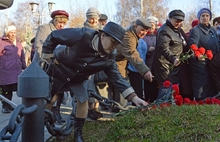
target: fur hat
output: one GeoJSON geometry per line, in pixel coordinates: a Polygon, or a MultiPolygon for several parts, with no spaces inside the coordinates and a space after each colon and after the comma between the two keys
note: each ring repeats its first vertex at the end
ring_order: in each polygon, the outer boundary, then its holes
{"type": "Polygon", "coordinates": [[[100,13],[96,8],[92,7],[88,9],[86,13],[86,15],[87,19],[91,18],[95,18],[99,19],[100,17],[100,13]]]}
{"type": "Polygon", "coordinates": [[[210,16],[210,21],[212,19],[212,15],[211,11],[207,8],[202,8],[202,10],[201,8],[197,14],[197,18],[200,19],[200,16],[204,13],[208,13],[210,16]]]}
{"type": "Polygon", "coordinates": [[[185,13],[183,11],[179,10],[172,10],[169,14],[169,18],[174,18],[175,19],[182,20],[183,21],[185,17],[185,13]]]}
{"type": "Polygon", "coordinates": [[[16,27],[13,25],[9,26],[7,26],[4,31],[4,32],[6,36],[9,32],[14,30],[15,31],[16,31],[16,27]]]}

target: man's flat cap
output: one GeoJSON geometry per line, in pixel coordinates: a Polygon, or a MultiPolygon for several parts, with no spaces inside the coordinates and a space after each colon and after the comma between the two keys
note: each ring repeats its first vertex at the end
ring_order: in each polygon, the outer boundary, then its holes
{"type": "Polygon", "coordinates": [[[174,18],[175,19],[182,20],[183,21],[185,17],[184,11],[183,13],[181,10],[172,10],[169,14],[169,18],[174,18]]]}
{"type": "Polygon", "coordinates": [[[152,25],[145,19],[141,18],[136,20],[136,24],[141,26],[146,29],[148,29],[152,27],[152,25]]]}

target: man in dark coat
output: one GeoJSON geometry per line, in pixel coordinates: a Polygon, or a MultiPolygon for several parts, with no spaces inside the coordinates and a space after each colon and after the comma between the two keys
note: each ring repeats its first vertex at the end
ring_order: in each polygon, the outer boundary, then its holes
{"type": "Polygon", "coordinates": [[[43,45],[43,51],[42,58],[48,59],[54,55],[55,59],[54,63],[51,67],[51,71],[54,71],[48,74],[53,77],[52,84],[52,88],[51,93],[54,94],[61,90],[71,90],[77,99],[77,103],[76,116],[74,119],[74,137],[75,141],[79,142],[84,141],[82,137],[82,128],[87,114],[88,104],[87,80],[89,76],[102,70],[107,74],[109,78],[109,82],[115,85],[122,94],[124,98],[134,103],[138,106],[143,105],[147,105],[147,103],[139,98],[137,96],[133,89],[125,79],[121,75],[118,70],[114,57],[111,56],[111,52],[115,49],[116,45],[120,43],[122,44],[122,40],[124,36],[125,31],[122,27],[115,23],[110,22],[99,32],[91,29],[85,28],[78,28],[66,29],[54,31],[50,34],[46,40],[43,45]],[[63,45],[56,48],[58,44],[63,45]]]}
{"type": "MultiPolygon", "coordinates": [[[[166,23],[162,25],[158,31],[157,35],[155,53],[154,59],[152,67],[152,72],[154,75],[154,79],[157,81],[162,84],[165,80],[169,80],[171,83],[175,84],[179,83],[179,75],[180,65],[179,67],[180,61],[180,54],[181,54],[183,50],[183,46],[186,45],[186,41],[183,36],[183,32],[181,28],[181,25],[185,17],[185,14],[180,10],[172,10],[169,14],[169,18],[166,22],[166,23]]],[[[160,89],[158,98],[162,97],[160,93],[162,90],[160,89]]]]}

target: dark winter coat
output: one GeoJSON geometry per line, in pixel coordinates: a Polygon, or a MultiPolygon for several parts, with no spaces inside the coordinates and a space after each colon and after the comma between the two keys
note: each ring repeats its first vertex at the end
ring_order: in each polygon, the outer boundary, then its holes
{"type": "Polygon", "coordinates": [[[154,75],[154,79],[161,83],[167,80],[171,81],[173,83],[178,83],[179,81],[179,74],[180,66],[177,66],[172,69],[169,69],[172,67],[175,60],[175,59],[180,58],[180,54],[182,53],[183,49],[183,40],[180,35],[180,30],[183,30],[181,29],[174,29],[174,28],[171,23],[167,20],[165,24],[161,26],[162,27],[158,30],[156,42],[155,54],[152,67],[152,74],[154,75]]]}
{"type": "Polygon", "coordinates": [[[85,28],[73,28],[71,29],[66,29],[54,31],[50,34],[46,40],[43,45],[43,53],[50,54],[54,51],[55,57],[58,63],[54,64],[53,71],[54,69],[53,76],[54,80],[53,81],[52,93],[56,93],[64,86],[68,86],[78,98],[82,103],[88,99],[87,86],[87,80],[89,76],[102,70],[107,74],[109,78],[109,82],[117,86],[119,90],[122,94],[125,99],[130,93],[134,92],[133,88],[129,84],[121,75],[118,71],[114,56],[111,56],[111,54],[107,54],[106,56],[102,57],[100,55],[93,47],[91,43],[93,39],[98,33],[98,32],[91,29],[85,28]],[[59,44],[64,45],[58,48],[55,47],[59,44]]]}
{"type": "MultiPolygon", "coordinates": [[[[217,93],[213,86],[210,75],[208,65],[209,61],[207,58],[206,60],[201,62],[199,61],[198,61],[197,57],[195,57],[190,60],[190,66],[192,78],[193,92],[195,97],[198,98],[204,99],[204,98],[213,96],[217,93]]],[[[216,54],[219,50],[218,37],[214,28],[209,25],[208,27],[205,26],[201,24],[199,24],[191,30],[189,38],[189,45],[196,44],[198,48],[199,47],[203,47],[207,50],[212,50],[213,54],[216,54]]]]}

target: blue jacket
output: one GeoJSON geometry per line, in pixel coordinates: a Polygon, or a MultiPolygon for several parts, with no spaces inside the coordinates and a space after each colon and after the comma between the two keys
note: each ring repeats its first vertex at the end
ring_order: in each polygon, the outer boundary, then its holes
{"type": "MultiPolygon", "coordinates": [[[[137,50],[140,55],[140,58],[144,60],[145,64],[146,62],[146,57],[148,49],[148,47],[146,43],[143,39],[139,39],[138,43],[137,50]]],[[[128,61],[127,69],[134,72],[138,72],[136,68],[129,62],[128,61]]]]}

